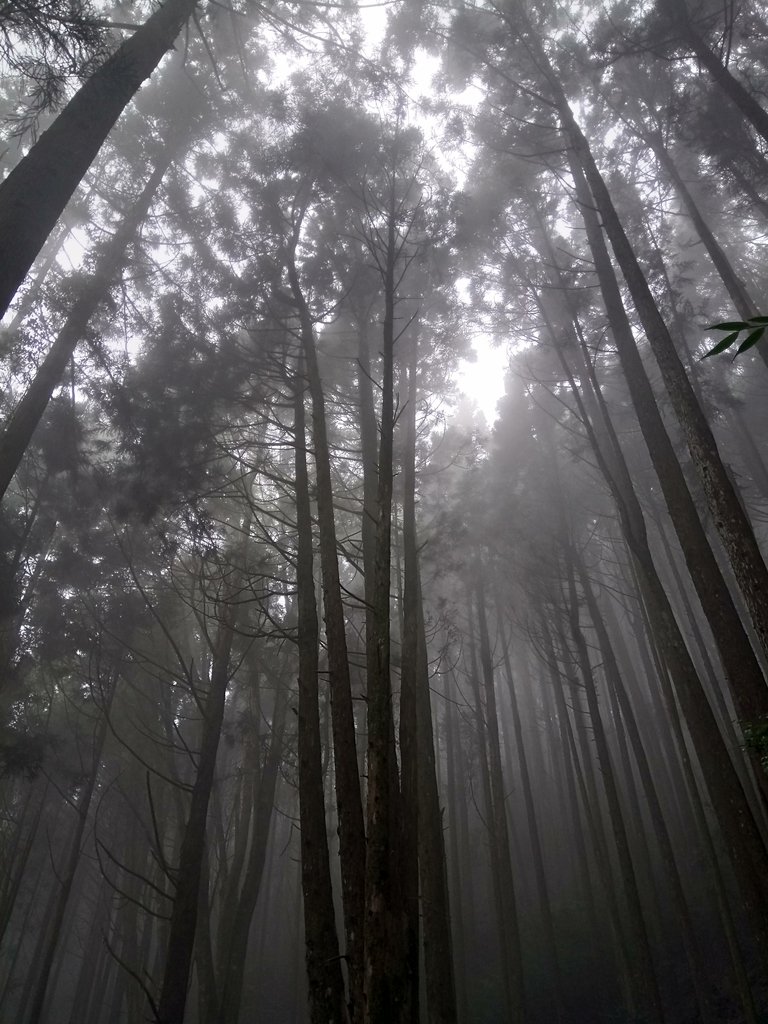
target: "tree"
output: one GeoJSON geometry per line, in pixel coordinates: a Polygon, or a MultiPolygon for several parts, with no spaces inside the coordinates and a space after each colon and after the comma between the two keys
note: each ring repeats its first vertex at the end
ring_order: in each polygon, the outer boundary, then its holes
{"type": "Polygon", "coordinates": [[[4,315],[44,243],[120,115],[141,85],[155,70],[196,8],[198,0],[166,0],[140,28],[121,44],[85,82],[50,126],[0,185],[0,259],[3,269],[0,275],[0,315],[4,315]]]}

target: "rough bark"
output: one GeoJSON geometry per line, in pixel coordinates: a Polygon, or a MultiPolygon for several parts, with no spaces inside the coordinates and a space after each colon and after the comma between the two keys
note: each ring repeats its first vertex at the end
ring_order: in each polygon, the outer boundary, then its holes
{"type": "Polygon", "coordinates": [[[655,357],[694,464],[700,477],[709,508],[748,608],[754,627],[764,651],[768,649],[768,571],[746,514],[720,456],[714,436],[703,412],[623,226],[609,191],[596,163],[587,139],[576,120],[559,77],[546,54],[541,41],[522,4],[516,0],[515,11],[523,38],[548,88],[565,138],[569,144],[572,169],[578,163],[591,193],[590,201],[578,200],[583,212],[596,211],[610,243],[655,357]]]}
{"type": "MultiPolygon", "coordinates": [[[[580,207],[602,294],[623,372],[640,427],[686,562],[687,569],[708,622],[740,714],[747,721],[758,720],[768,713],[768,687],[730,592],[717,563],[660,412],[634,338],[600,226],[580,167],[573,161],[572,166],[580,207]]],[[[601,394],[587,356],[577,338],[575,350],[590,379],[594,381],[595,400],[601,405],[601,394]]],[[[602,406],[602,418],[615,459],[624,461],[607,412],[602,406]]],[[[620,475],[629,477],[625,466],[620,475]]]]}
{"type": "Polygon", "coordinates": [[[750,918],[754,934],[761,948],[768,950],[768,853],[700,680],[660,579],[649,546],[644,518],[623,458],[614,458],[610,467],[603,448],[595,433],[572,377],[569,381],[599,467],[610,489],[618,510],[622,531],[637,568],[640,591],[647,609],[654,637],[669,671],[695,747],[741,890],[743,904],[750,918]]]}

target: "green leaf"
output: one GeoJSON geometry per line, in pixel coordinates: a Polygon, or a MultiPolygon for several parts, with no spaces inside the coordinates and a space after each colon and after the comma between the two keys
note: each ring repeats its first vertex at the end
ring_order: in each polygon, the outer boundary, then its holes
{"type": "Polygon", "coordinates": [[[701,359],[707,358],[713,355],[719,354],[731,346],[739,336],[740,331],[735,331],[727,336],[719,342],[710,350],[703,355],[701,359]]]}
{"type": "Polygon", "coordinates": [[[740,346],[737,350],[736,356],[746,351],[755,345],[762,337],[767,327],[760,327],[749,334],[745,341],[740,346]]]}
{"type": "Polygon", "coordinates": [[[750,325],[748,322],[736,321],[731,322],[724,322],[709,326],[706,330],[723,330],[740,332],[740,331],[749,329],[750,325]]]}
{"type": "Polygon", "coordinates": [[[768,316],[755,316],[750,318],[749,323],[755,325],[768,325],[768,316]]]}

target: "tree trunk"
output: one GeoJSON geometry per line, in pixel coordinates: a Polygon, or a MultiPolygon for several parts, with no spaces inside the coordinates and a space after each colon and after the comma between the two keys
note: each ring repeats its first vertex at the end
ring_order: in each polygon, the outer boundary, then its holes
{"type": "Polygon", "coordinates": [[[613,203],[610,193],[598,168],[585,135],[577,123],[562,85],[520,0],[516,0],[515,7],[526,43],[550,89],[564,136],[570,144],[572,169],[580,165],[592,196],[587,198],[580,189],[579,203],[587,225],[588,215],[597,213],[610,242],[655,357],[694,464],[699,474],[714,522],[729,558],[763,650],[768,652],[768,572],[746,514],[722,461],[714,438],[613,203]]]}
{"type": "Polygon", "coordinates": [[[46,943],[41,955],[39,971],[27,1024],[37,1024],[41,1021],[50,977],[68,905],[81,855],[81,848],[101,761],[102,752],[107,732],[108,708],[104,708],[94,733],[90,769],[83,791],[77,804],[77,820],[64,870],[58,878],[60,886],[51,914],[46,943]]]}
{"type": "Polygon", "coordinates": [[[195,10],[198,0],[166,0],[140,28],[120,46],[81,87],[50,126],[0,185],[0,318],[4,314],[44,243],[118,118],[141,85],[153,72],[195,10]]]}
{"type": "Polygon", "coordinates": [[[297,555],[298,649],[299,663],[298,750],[302,890],[310,1016],[311,1024],[327,1024],[331,1021],[343,1022],[348,1020],[333,902],[330,862],[326,830],[325,804],[319,708],[318,665],[318,623],[314,580],[312,524],[307,465],[304,399],[304,382],[299,374],[295,383],[294,409],[296,499],[298,544],[297,555]]]}
{"type": "Polygon", "coordinates": [[[590,617],[598,638],[607,684],[615,695],[628,735],[649,811],[651,821],[672,898],[672,905],[691,972],[695,997],[701,1020],[714,1022],[714,1012],[709,1000],[709,986],[703,957],[691,917],[666,820],[662,809],[652,771],[607,629],[582,561],[579,559],[577,567],[582,591],[585,597],[590,617]]]}
{"type": "Polygon", "coordinates": [[[757,1024],[757,1014],[751,985],[739,940],[728,891],[708,822],[704,805],[688,750],[669,672],[658,656],[652,627],[647,605],[641,591],[639,572],[635,564],[629,563],[640,596],[640,606],[646,632],[657,666],[656,675],[667,711],[667,718],[671,727],[689,799],[691,811],[711,869],[720,916],[729,951],[732,970],[737,993],[744,1015],[745,1024],[757,1024]]]}
{"type": "Polygon", "coordinates": [[[535,877],[546,944],[552,967],[554,1014],[552,1020],[559,1021],[566,1019],[563,996],[563,981],[556,941],[552,910],[544,863],[543,851],[536,814],[527,756],[525,751],[522,724],[511,664],[508,641],[505,633],[501,607],[497,599],[498,628],[512,715],[512,721],[525,808],[532,851],[535,877]]]}
{"type": "Polygon", "coordinates": [[[728,555],[763,650],[768,652],[768,572],[750,523],[720,456],[715,440],[629,241],[583,134],[575,121],[569,107],[559,105],[563,127],[583,168],[604,228],[610,240],[662,375],[667,391],[686,440],[691,457],[700,477],[714,523],[728,555]]]}
{"type": "Polygon", "coordinates": [[[183,831],[169,931],[165,954],[165,964],[156,1024],[183,1024],[196,929],[201,874],[205,843],[208,808],[213,785],[218,748],[224,715],[227,688],[230,680],[230,659],[239,605],[236,600],[229,600],[222,610],[214,647],[210,683],[204,710],[201,743],[189,812],[183,831]]]}
{"type": "Polygon", "coordinates": [[[367,632],[367,698],[368,754],[365,978],[366,990],[366,1024],[408,1024],[410,1020],[410,978],[419,965],[407,962],[405,954],[406,918],[404,912],[399,842],[402,826],[401,803],[395,754],[390,661],[390,613],[394,408],[394,338],[396,241],[394,199],[392,194],[387,215],[383,273],[384,309],[382,348],[382,388],[378,478],[376,546],[370,628],[367,632]]]}
{"type": "Polygon", "coordinates": [[[270,828],[275,802],[275,796],[283,750],[283,737],[287,707],[287,688],[278,681],[272,720],[270,745],[263,764],[256,789],[256,805],[252,825],[250,846],[243,879],[233,918],[224,934],[225,944],[218,952],[220,1003],[218,1024],[237,1024],[240,1013],[251,926],[263,878],[270,828]]]}
{"type": "Polygon", "coordinates": [[[762,950],[768,951],[768,855],[758,827],[712,711],[655,566],[648,542],[644,518],[623,458],[614,458],[610,467],[572,376],[564,363],[566,373],[599,467],[611,491],[618,510],[621,528],[637,568],[641,595],[648,611],[653,634],[668,668],[690,732],[741,890],[744,907],[750,919],[755,938],[762,950]]]}
{"type": "MultiPolygon", "coordinates": [[[[636,345],[604,239],[580,167],[572,162],[578,198],[604,302],[632,403],[695,589],[714,638],[740,714],[747,721],[757,721],[768,714],[768,687],[727,585],[718,566],[659,410],[644,366],[636,345]]],[[[589,359],[578,336],[576,350],[593,384],[595,399],[601,407],[601,417],[615,460],[624,460],[589,359]]],[[[622,467],[621,476],[629,481],[629,471],[622,467]]]]}
{"type": "Polygon", "coordinates": [[[569,545],[565,552],[566,562],[568,605],[567,610],[571,633],[575,645],[600,769],[619,866],[622,887],[628,910],[627,924],[629,940],[632,948],[631,977],[635,995],[637,1019],[644,1022],[662,1022],[664,1018],[640,897],[618,790],[604,729],[586,641],[580,624],[579,601],[576,589],[572,552],[569,545]]]}
{"type": "MultiPolygon", "coordinates": [[[[422,757],[425,761],[429,753],[421,749],[418,731],[417,690],[422,683],[419,644],[419,603],[415,513],[415,360],[410,358],[407,406],[404,411],[406,436],[401,458],[403,471],[402,577],[396,565],[396,579],[403,579],[401,602],[401,646],[399,740],[401,775],[402,830],[400,843],[401,879],[405,920],[404,956],[408,965],[419,965],[419,921],[420,917],[419,886],[420,871],[427,867],[420,852],[424,822],[421,816],[419,767],[422,757]]],[[[419,1023],[419,971],[411,969],[409,974],[411,1018],[415,1024],[419,1023]]],[[[415,337],[409,341],[412,352],[417,352],[419,338],[415,337]]],[[[422,912],[426,912],[427,902],[425,897],[421,904],[422,912]]],[[[427,950],[425,933],[425,955],[427,950]]]]}
{"type": "Polygon", "coordinates": [[[0,438],[0,500],[6,492],[56,387],[60,385],[65,369],[79,342],[84,336],[89,322],[98,307],[107,297],[125,261],[127,249],[147,215],[158,188],[175,154],[169,146],[163,157],[157,164],[140,195],[127,212],[120,226],[101,255],[95,273],[84,284],[62,328],[27,390],[6,423],[0,438]]]}
{"type": "Polygon", "coordinates": [[[643,140],[649,144],[680,197],[690,217],[694,227],[720,277],[738,313],[746,320],[759,313],[751,298],[744,283],[738,276],[727,255],[718,242],[698,207],[690,191],[658,133],[642,134],[643,140]]]}
{"type": "Polygon", "coordinates": [[[664,7],[680,34],[681,40],[693,53],[699,62],[710,74],[715,81],[762,138],[768,144],[768,113],[743,84],[736,79],[717,54],[712,50],[701,36],[690,18],[686,0],[667,0],[664,7]]]}
{"type": "Polygon", "coordinates": [[[485,588],[480,560],[478,555],[478,572],[475,588],[481,666],[485,701],[485,724],[488,742],[491,804],[489,815],[490,840],[498,858],[499,886],[497,897],[506,940],[504,944],[509,961],[505,975],[509,981],[510,1024],[524,1021],[524,989],[522,967],[522,956],[510,850],[510,842],[501,754],[499,726],[495,694],[493,668],[485,602],[485,588]]]}
{"type": "Polygon", "coordinates": [[[340,586],[330,461],[323,389],[318,363],[312,318],[302,290],[295,264],[295,246],[298,240],[298,234],[288,255],[288,275],[300,322],[301,339],[312,403],[312,436],[315,456],[317,509],[323,596],[331,703],[331,711],[339,832],[342,887],[349,983],[350,1017],[355,1024],[363,1020],[366,841],[359,777],[344,612],[340,586]]]}
{"type": "MultiPolygon", "coordinates": [[[[416,741],[410,748],[417,800],[418,874],[415,896],[418,896],[418,880],[421,884],[421,908],[428,1024],[455,1024],[457,1016],[445,850],[437,778],[426,642],[421,594],[417,538],[415,488],[417,369],[418,343],[414,337],[410,364],[407,407],[404,412],[406,430],[405,451],[403,457],[403,545],[404,579],[402,661],[401,679],[403,694],[409,687],[413,694],[413,715],[416,741]]],[[[401,740],[404,801],[406,753],[401,740]]]]}

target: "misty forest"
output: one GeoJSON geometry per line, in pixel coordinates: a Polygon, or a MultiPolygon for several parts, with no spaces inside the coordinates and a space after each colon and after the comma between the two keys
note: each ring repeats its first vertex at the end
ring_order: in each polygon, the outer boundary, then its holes
{"type": "Polygon", "coordinates": [[[768,8],[748,0],[0,0],[0,935],[0,1023],[36,1024],[766,1024],[768,997],[768,8]]]}

